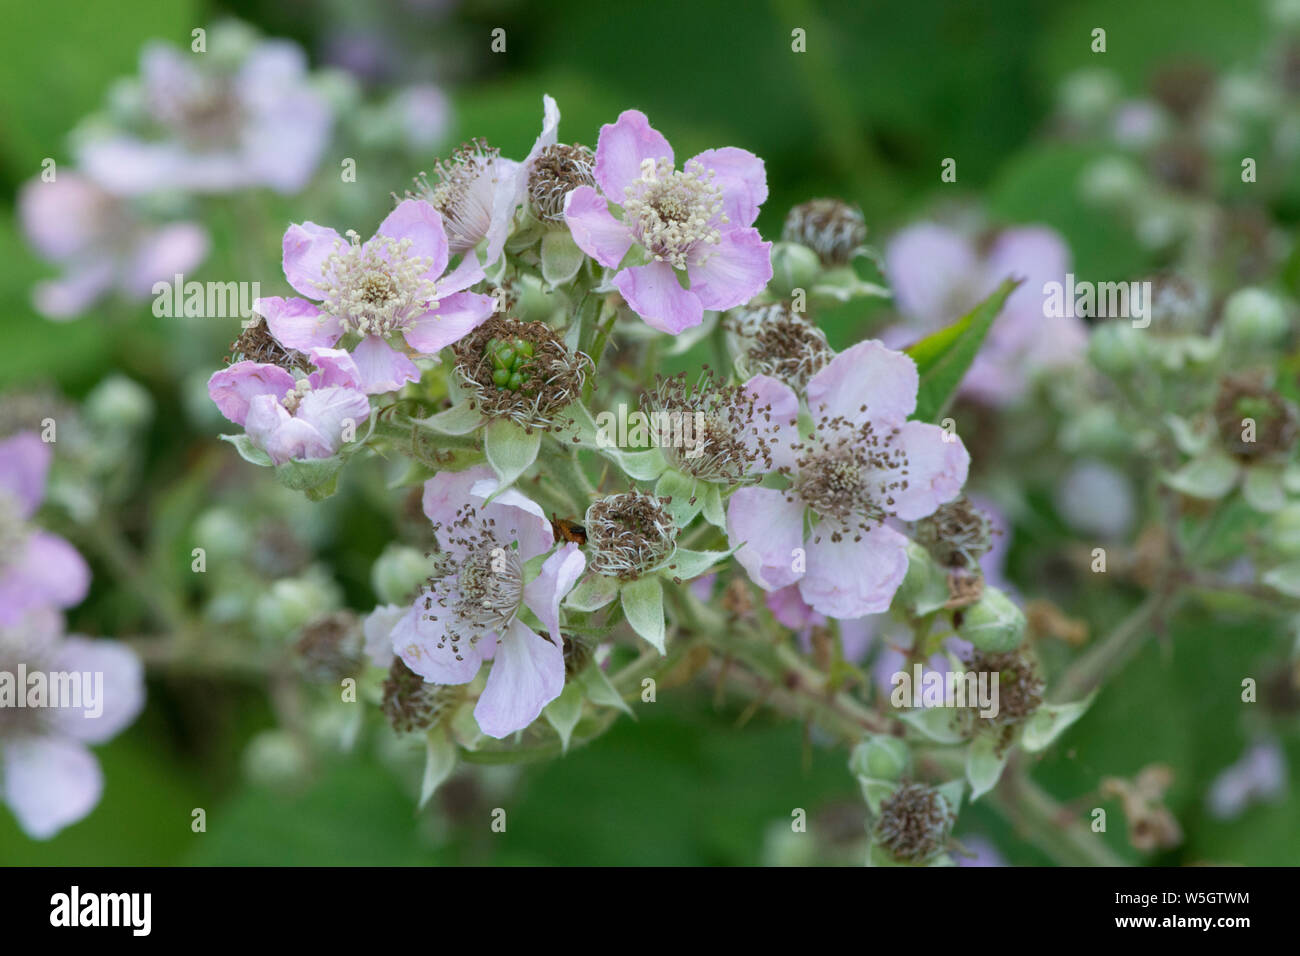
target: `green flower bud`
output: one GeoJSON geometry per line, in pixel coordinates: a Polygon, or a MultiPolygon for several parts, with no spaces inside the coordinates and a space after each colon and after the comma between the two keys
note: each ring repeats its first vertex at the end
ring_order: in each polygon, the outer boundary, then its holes
{"type": "Polygon", "coordinates": [[[308,623],[323,614],[338,608],[341,598],[338,586],[320,570],[310,570],[301,576],[277,580],[258,600],[254,610],[254,630],[266,640],[289,640],[308,623]]]}
{"type": "Polygon", "coordinates": [[[382,604],[407,604],[423,582],[434,572],[436,561],[415,548],[399,545],[389,545],[372,566],[371,578],[373,587],[382,604]]]}
{"type": "Polygon", "coordinates": [[[1118,377],[1128,374],[1149,359],[1149,346],[1145,330],[1134,328],[1128,321],[1108,321],[1093,329],[1090,337],[1088,351],[1092,363],[1105,374],[1118,377]]]}
{"type": "Polygon", "coordinates": [[[908,568],[904,580],[896,593],[894,605],[914,614],[926,614],[944,605],[950,597],[947,581],[947,573],[940,568],[927,549],[915,541],[909,540],[907,544],[908,568]]]}
{"type": "Polygon", "coordinates": [[[243,753],[242,762],[244,771],[251,781],[260,785],[274,787],[286,786],[298,779],[306,772],[308,761],[302,747],[292,734],[283,730],[268,730],[258,734],[250,742],[243,753]]]}
{"type": "Polygon", "coordinates": [[[1107,157],[1092,164],[1085,169],[1079,181],[1079,191],[1086,201],[1104,206],[1123,206],[1138,201],[1148,188],[1147,181],[1140,168],[1132,161],[1123,157],[1107,157]]]}
{"type": "Polygon", "coordinates": [[[1300,559],[1300,503],[1290,503],[1272,515],[1265,529],[1266,541],[1271,551],[1281,558],[1300,559]]]}
{"type": "Polygon", "coordinates": [[[154,414],[154,401],[144,388],[125,376],[115,374],[105,379],[96,386],[87,397],[85,405],[87,416],[91,422],[106,429],[126,428],[133,429],[141,427],[148,423],[154,414]]]}
{"type": "Polygon", "coordinates": [[[1275,344],[1286,334],[1289,324],[1286,306],[1279,297],[1262,289],[1249,287],[1235,291],[1224,304],[1223,321],[1228,340],[1233,344],[1249,346],[1267,346],[1275,344]]]}
{"type": "Polygon", "coordinates": [[[230,508],[218,507],[205,511],[196,521],[193,528],[193,545],[204,549],[208,561],[212,562],[237,560],[246,554],[251,545],[251,529],[238,512],[230,508]]]}
{"type": "Polygon", "coordinates": [[[907,770],[909,759],[908,747],[900,737],[872,734],[857,745],[851,756],[849,766],[852,773],[878,780],[899,780],[907,770]]]}
{"type": "Polygon", "coordinates": [[[973,644],[976,649],[986,652],[1006,652],[1018,647],[1023,639],[1027,621],[1022,611],[1002,592],[996,589],[987,588],[980,600],[960,612],[959,636],[973,644]]]}
{"type": "Polygon", "coordinates": [[[772,252],[773,278],[769,281],[768,289],[774,297],[783,299],[789,298],[795,288],[809,289],[821,272],[821,262],[816,252],[808,247],[795,243],[778,241],[774,243],[772,252]]]}

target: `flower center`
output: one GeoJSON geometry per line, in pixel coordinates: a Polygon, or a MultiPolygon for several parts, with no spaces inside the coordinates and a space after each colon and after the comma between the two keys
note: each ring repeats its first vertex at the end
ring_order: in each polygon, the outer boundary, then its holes
{"type": "Polygon", "coordinates": [[[431,183],[423,172],[416,180],[418,197],[428,202],[441,213],[452,254],[459,254],[475,247],[488,233],[492,223],[492,213],[495,189],[500,173],[499,150],[488,146],[484,140],[477,139],[462,145],[448,160],[439,160],[434,171],[436,183],[431,183]]]}
{"type": "Polygon", "coordinates": [[[444,635],[438,645],[440,649],[449,644],[458,661],[462,659],[463,645],[474,646],[484,634],[502,632],[514,622],[522,603],[524,586],[522,564],[514,542],[501,540],[495,531],[493,519],[481,519],[472,506],[461,508],[449,529],[448,543],[455,548],[455,553],[440,552],[436,571],[429,577],[421,600],[426,619],[444,623],[444,635]]]}
{"type": "Polygon", "coordinates": [[[424,277],[432,265],[432,258],[409,255],[412,242],[409,238],[399,240],[377,235],[363,246],[355,232],[350,230],[347,234],[348,242],[338,241],[333,252],[322,265],[326,295],[322,305],[325,311],[339,318],[345,331],[363,336],[376,335],[384,336],[408,330],[415,319],[429,311],[436,302],[436,283],[424,277]]]}
{"type": "Polygon", "coordinates": [[[769,421],[768,408],[758,408],[754,395],[740,386],[719,384],[712,371],[707,370],[694,385],[688,383],[684,372],[669,378],[659,378],[653,391],[647,395],[649,428],[652,444],[662,449],[666,458],[674,468],[702,480],[735,484],[756,478],[773,468],[771,450],[775,425],[769,421]]]}
{"type": "Polygon", "coordinates": [[[856,427],[839,418],[823,423],[818,434],[800,447],[796,463],[798,471],[792,491],[815,512],[832,521],[831,540],[840,541],[845,531],[864,532],[879,524],[894,510],[894,492],[907,489],[908,461],[906,452],[895,444],[900,430],[894,428],[883,434],[870,421],[856,427]]]}
{"type": "Polygon", "coordinates": [[[829,363],[833,355],[824,333],[793,311],[787,301],[733,311],[726,316],[726,329],[739,340],[736,350],[739,354],[737,363],[743,371],[742,379],[758,374],[767,375],[785,383],[798,393],[803,392],[809,380],[829,363]]]}
{"type": "Polygon", "coordinates": [[[703,247],[717,244],[721,237],[717,225],[728,221],[722,211],[722,189],[713,183],[714,173],[693,160],[681,171],[674,169],[671,161],[665,158],[655,161],[648,158],[642,161],[640,177],[625,189],[624,213],[635,237],[658,261],[666,261],[676,269],[685,268],[689,259],[703,247]]]}
{"type": "Polygon", "coordinates": [[[917,783],[905,782],[892,794],[881,802],[879,816],[874,829],[874,837],[896,860],[908,862],[921,862],[929,859],[943,849],[952,820],[952,813],[937,790],[917,783]]]}
{"type": "Polygon", "coordinates": [[[452,347],[456,358],[454,369],[460,383],[470,394],[471,405],[490,418],[511,420],[525,429],[540,428],[549,431],[572,423],[562,413],[580,394],[590,360],[582,353],[571,354],[553,331],[543,322],[525,322],[496,315],[492,317],[452,347]]]}
{"type": "Polygon", "coordinates": [[[529,176],[528,193],[531,207],[540,219],[554,222],[562,220],[565,199],[569,192],[581,185],[595,186],[593,171],[594,155],[586,146],[557,144],[544,148],[537,157],[529,176]]]}
{"type": "Polygon", "coordinates": [[[662,565],[676,550],[676,527],[672,518],[658,498],[636,490],[603,498],[593,503],[586,513],[585,525],[592,554],[589,567],[597,573],[629,580],[662,565]]]}

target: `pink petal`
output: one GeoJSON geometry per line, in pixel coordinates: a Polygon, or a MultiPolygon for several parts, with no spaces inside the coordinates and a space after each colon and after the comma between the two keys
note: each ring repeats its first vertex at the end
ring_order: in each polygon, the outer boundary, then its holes
{"type": "Polygon", "coordinates": [[[833,525],[824,521],[813,530],[807,545],[807,572],[798,584],[802,597],[815,610],[829,617],[846,620],[887,610],[907,571],[906,537],[883,524],[863,533],[855,529],[845,530],[839,543],[832,540],[833,525]]]}
{"type": "MultiPolygon", "coordinates": [[[[775,470],[783,468],[794,470],[798,453],[795,447],[799,442],[797,423],[799,411],[799,399],[788,385],[766,375],[756,375],[744,384],[745,391],[755,397],[754,413],[755,419],[752,428],[746,429],[742,439],[747,448],[757,452],[759,445],[758,436],[763,438],[775,470]],[[753,428],[758,428],[759,436],[753,435],[753,428]]],[[[761,456],[756,463],[762,463],[761,456]]]]}
{"type": "Polygon", "coordinates": [[[440,300],[436,309],[416,319],[404,336],[408,346],[423,354],[435,354],[441,349],[458,341],[491,317],[495,308],[495,301],[492,296],[463,292],[450,295],[440,300]]]}
{"type": "Polygon", "coordinates": [[[347,426],[355,437],[363,436],[363,426],[368,420],[370,413],[370,402],[364,393],[351,388],[327,387],[310,391],[304,396],[295,414],[296,418],[309,424],[327,440],[331,455],[337,452],[343,443],[342,434],[347,426]]]}
{"type": "Polygon", "coordinates": [[[154,284],[160,281],[172,281],[175,276],[184,274],[196,268],[207,255],[210,245],[208,233],[200,224],[180,221],[144,234],[125,267],[123,286],[129,294],[141,298],[151,295],[154,284]]]}
{"type": "MultiPolygon", "coordinates": [[[[469,503],[470,489],[479,482],[490,479],[495,481],[495,474],[489,465],[479,465],[457,472],[444,471],[438,472],[424,483],[422,503],[424,513],[434,525],[441,525],[445,534],[451,531],[451,525],[457,520],[459,510],[469,503]]],[[[439,541],[443,548],[449,550],[450,542],[439,535],[439,541]]]]}
{"type": "Polygon", "coordinates": [[[353,357],[361,377],[361,387],[369,394],[379,394],[399,389],[407,382],[420,381],[420,371],[407,356],[395,350],[380,336],[371,335],[364,338],[353,350],[353,357]]]}
{"type": "Polygon", "coordinates": [[[4,798],[24,831],[34,839],[49,839],[66,826],[78,822],[90,813],[99,801],[103,785],[102,773],[93,754],[80,742],[60,737],[35,737],[3,742],[3,777],[4,798]]]}
{"type": "Polygon", "coordinates": [[[699,297],[691,291],[682,288],[674,271],[666,262],[655,262],[645,265],[624,269],[615,276],[613,283],[631,308],[650,326],[660,331],[675,335],[686,329],[700,325],[703,320],[703,307],[699,297]]]}
{"type": "Polygon", "coordinates": [[[560,647],[516,621],[502,637],[495,654],[485,689],[473,713],[484,734],[500,739],[528,726],[538,717],[545,706],[562,692],[565,673],[563,655],[560,647]]]}
{"type": "Polygon", "coordinates": [[[318,371],[311,373],[308,379],[313,388],[337,387],[356,388],[360,386],[361,376],[352,354],[343,349],[325,348],[312,348],[309,353],[311,360],[317,367],[318,371]]]}
{"type": "Polygon", "coordinates": [[[282,243],[282,263],[286,278],[292,287],[302,295],[318,301],[324,298],[326,290],[322,288],[323,275],[322,270],[325,260],[342,245],[343,240],[335,230],[309,222],[291,225],[284,235],[282,243]]]}
{"type": "Polygon", "coordinates": [[[633,240],[630,230],[610,213],[606,199],[589,186],[579,186],[565,197],[565,219],[574,240],[581,250],[604,266],[613,268],[619,265],[631,247],[633,240]]]}
{"type": "Polygon", "coordinates": [[[858,343],[838,355],[811,379],[807,387],[807,399],[814,416],[823,421],[838,417],[856,425],[868,420],[877,421],[901,422],[915,410],[919,379],[915,363],[908,355],[888,349],[876,339],[858,343]]]}
{"type": "Polygon", "coordinates": [[[766,593],[764,597],[765,604],[777,620],[784,626],[793,630],[798,630],[825,625],[828,621],[825,617],[812,609],[803,599],[797,583],[766,593]]]}
{"type": "Polygon", "coordinates": [[[558,550],[543,563],[539,576],[525,587],[524,598],[525,604],[535,612],[556,645],[560,644],[562,639],[559,628],[559,604],[573,587],[585,569],[586,560],[577,543],[570,542],[558,550]]]}
{"type": "Polygon", "coordinates": [[[707,309],[721,311],[742,305],[763,290],[773,273],[770,256],[772,243],[762,240],[757,230],[750,227],[724,232],[718,245],[704,247],[701,261],[688,263],[687,271],[691,281],[691,292],[696,295],[707,309]]]}
{"type": "Polygon", "coordinates": [[[209,378],[208,389],[210,397],[224,416],[235,424],[245,425],[251,401],[258,395],[269,395],[278,400],[295,387],[294,377],[287,371],[277,366],[249,361],[242,361],[215,373],[209,378]]]}
{"type": "Polygon", "coordinates": [[[63,642],[56,666],[59,671],[79,672],[84,675],[102,675],[101,698],[97,703],[98,716],[94,716],[87,708],[62,708],[53,711],[52,717],[60,732],[86,743],[101,743],[115,736],[134,721],[144,706],[145,698],[144,671],[141,661],[126,645],[116,641],[70,637],[63,642]]]}
{"type": "Polygon", "coordinates": [[[53,454],[52,446],[42,440],[36,432],[18,432],[11,437],[0,441],[0,491],[13,498],[19,506],[19,514],[24,519],[29,518],[37,509],[44,496],[48,473],[53,454]]]}
{"type": "MultiPolygon", "coordinates": [[[[490,504],[476,506],[476,511],[484,518],[491,521],[494,533],[503,543],[517,540],[519,560],[526,561],[550,550],[554,542],[552,527],[540,506],[512,486],[496,495],[490,504]]],[[[484,502],[498,491],[500,481],[493,475],[475,482],[468,492],[471,497],[484,502]]]]}
{"type": "Polygon", "coordinates": [[[78,265],[60,279],[39,281],[34,285],[32,293],[32,305],[42,316],[55,321],[62,321],[78,317],[112,288],[117,280],[115,263],[111,259],[105,258],[78,265]]]}
{"type": "Polygon", "coordinates": [[[46,606],[65,608],[79,604],[87,594],[91,577],[89,567],[75,548],[64,539],[44,531],[36,531],[27,537],[15,561],[0,570],[0,625],[11,625],[31,609],[46,606]]]}
{"type": "Polygon", "coordinates": [[[283,347],[307,352],[314,348],[328,348],[334,346],[342,335],[342,328],[338,317],[323,312],[312,302],[302,298],[262,297],[253,302],[253,311],[265,318],[270,332],[283,347]]]}
{"type": "Polygon", "coordinates": [[[463,636],[456,646],[459,652],[459,660],[445,629],[446,614],[436,621],[425,619],[425,614],[437,614],[436,610],[425,612],[423,608],[424,595],[420,595],[415,604],[397,624],[392,633],[393,649],[409,668],[429,682],[444,684],[463,684],[475,679],[482,661],[478,646],[493,639],[487,633],[475,644],[463,636]]]}
{"type": "Polygon", "coordinates": [[[757,586],[770,591],[790,585],[800,578],[801,572],[795,570],[796,555],[804,546],[804,506],[798,499],[789,500],[785,492],[761,487],[748,487],[737,490],[729,500],[726,519],[728,540],[732,547],[740,545],[735,556],[757,586]]]}
{"type": "Polygon", "coordinates": [[[363,621],[364,652],[374,666],[386,669],[391,666],[394,655],[393,635],[399,621],[409,613],[410,608],[396,605],[382,605],[375,608],[363,621]]]}
{"type": "Polygon", "coordinates": [[[407,253],[411,257],[426,257],[432,260],[431,266],[423,275],[430,280],[436,280],[445,270],[449,258],[448,242],[440,213],[427,201],[415,199],[407,199],[398,204],[379,226],[377,233],[392,239],[411,239],[411,245],[407,253]]]}
{"type": "Polygon", "coordinates": [[[907,460],[907,488],[892,491],[894,515],[905,520],[915,520],[933,513],[939,506],[956,498],[966,481],[970,460],[969,453],[956,435],[948,435],[940,426],[914,421],[902,423],[900,433],[894,441],[905,451],[907,460]]]}
{"type": "Polygon", "coordinates": [[[449,272],[437,281],[436,294],[441,297],[447,297],[452,293],[462,291],[480,281],[485,277],[484,268],[479,262],[477,256],[467,253],[453,270],[449,272]]]}
{"type": "Polygon", "coordinates": [[[643,160],[673,159],[673,151],[667,140],[657,131],[650,126],[645,115],[638,110],[627,110],[620,114],[615,124],[602,125],[598,138],[594,176],[604,195],[616,203],[622,204],[625,188],[640,177],[643,160]]]}
{"type": "Polygon", "coordinates": [[[705,168],[714,170],[716,174],[713,181],[723,191],[723,209],[731,226],[737,227],[751,226],[757,217],[760,205],[766,200],[768,193],[764,164],[758,157],[746,150],[734,147],[726,147],[703,151],[686,164],[698,160],[705,168]]]}

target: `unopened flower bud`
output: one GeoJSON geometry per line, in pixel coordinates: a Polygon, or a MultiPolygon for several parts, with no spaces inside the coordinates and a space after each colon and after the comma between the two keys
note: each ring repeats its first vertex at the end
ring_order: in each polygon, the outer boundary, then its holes
{"type": "Polygon", "coordinates": [[[1231,344],[1249,346],[1270,346],[1280,341],[1288,330],[1289,322],[1286,306],[1278,296],[1259,288],[1248,287],[1236,291],[1225,302],[1223,312],[1224,330],[1231,344]]]}
{"type": "Polygon", "coordinates": [[[767,287],[770,293],[777,298],[784,299],[789,298],[795,289],[809,289],[821,271],[821,262],[816,252],[808,247],[793,242],[774,242],[772,251],[773,276],[767,287]]]}
{"type": "Polygon", "coordinates": [[[1003,652],[1012,650],[1022,642],[1027,622],[1022,611],[1002,591],[992,588],[986,588],[980,600],[958,612],[961,619],[958,628],[958,635],[972,644],[979,650],[989,652],[1003,652]]]}
{"type": "Polygon", "coordinates": [[[341,601],[337,585],[320,571],[310,571],[301,576],[277,580],[259,599],[254,611],[254,624],[258,634],[267,639],[286,639],[295,634],[310,621],[325,612],[335,609],[341,601]]]}
{"type": "Polygon", "coordinates": [[[1092,362],[1099,370],[1108,375],[1118,377],[1127,375],[1147,361],[1149,346],[1146,330],[1134,328],[1129,321],[1108,321],[1094,328],[1089,339],[1088,353],[1092,362]]]}
{"type": "Polygon", "coordinates": [[[852,773],[876,780],[899,780],[907,769],[909,758],[908,747],[901,738],[885,735],[872,734],[856,746],[851,756],[849,765],[852,773]]]}
{"type": "Polygon", "coordinates": [[[141,386],[125,376],[115,374],[100,382],[87,397],[85,404],[87,418],[94,424],[106,429],[135,429],[147,425],[154,413],[154,402],[149,393],[141,386]]]}
{"type": "Polygon", "coordinates": [[[435,569],[436,561],[419,550],[403,545],[390,544],[372,566],[371,575],[372,585],[381,603],[402,605],[410,603],[416,593],[435,569]]]}

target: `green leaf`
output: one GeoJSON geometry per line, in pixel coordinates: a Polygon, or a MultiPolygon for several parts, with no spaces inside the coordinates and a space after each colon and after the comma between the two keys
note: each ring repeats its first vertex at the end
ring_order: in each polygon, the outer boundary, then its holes
{"type": "Polygon", "coordinates": [[[959,743],[965,739],[964,735],[955,718],[955,710],[941,707],[912,709],[899,714],[899,719],[919,731],[928,738],[939,743],[950,744],[959,743]]]}
{"type": "Polygon", "coordinates": [[[563,752],[567,752],[573,730],[581,718],[584,700],[583,687],[576,681],[570,681],[566,685],[562,693],[545,707],[543,714],[548,722],[561,738],[563,752]]]}
{"type": "Polygon", "coordinates": [[[1010,751],[1010,747],[1003,747],[999,753],[999,735],[985,733],[975,737],[969,745],[966,762],[966,777],[972,787],[971,798],[972,802],[995,787],[1000,777],[1010,751]]]}
{"type": "Polygon", "coordinates": [[[656,571],[661,575],[670,579],[675,578],[687,581],[702,575],[720,561],[730,556],[735,549],[724,551],[700,551],[682,548],[678,548],[670,561],[656,571]]]}
{"type": "Polygon", "coordinates": [[[543,236],[541,243],[541,266],[543,276],[549,285],[554,287],[568,283],[576,276],[586,256],[573,240],[569,229],[552,229],[543,236]]]}
{"type": "Polygon", "coordinates": [[[706,521],[720,529],[726,531],[726,519],[725,510],[722,500],[720,486],[712,483],[702,482],[703,492],[702,513],[706,521]]]}
{"type": "Polygon", "coordinates": [[[336,456],[330,458],[297,460],[293,459],[275,468],[276,477],[282,485],[291,489],[305,491],[314,500],[320,500],[333,494],[337,483],[337,477],[343,463],[341,458],[336,456]]]}
{"type": "Polygon", "coordinates": [[[235,435],[227,434],[220,435],[220,439],[233,445],[241,457],[246,461],[262,467],[272,466],[273,462],[267,453],[253,444],[248,435],[243,433],[235,435]]]}
{"type": "Polygon", "coordinates": [[[619,464],[630,478],[641,481],[655,480],[668,466],[659,447],[646,450],[625,452],[613,447],[602,449],[619,464]]]}
{"type": "Polygon", "coordinates": [[[426,761],[418,806],[422,809],[456,766],[457,758],[456,747],[443,726],[431,728],[427,734],[426,761]]]}
{"type": "Polygon", "coordinates": [[[592,573],[573,588],[563,602],[565,606],[581,612],[591,612],[606,606],[616,598],[619,592],[619,582],[615,579],[600,574],[592,573]]]}
{"type": "Polygon", "coordinates": [[[935,423],[951,401],[1008,296],[1020,284],[1019,280],[1006,279],[992,294],[956,323],[921,340],[905,350],[916,363],[920,381],[915,419],[935,423]]]}
{"type": "Polygon", "coordinates": [[[1070,726],[1081,717],[1091,704],[1095,696],[1095,691],[1083,700],[1061,704],[1044,704],[1026,721],[1021,738],[1021,748],[1028,752],[1037,752],[1046,748],[1070,726]]]}
{"type": "Polygon", "coordinates": [[[1283,486],[1283,470],[1278,466],[1263,464],[1255,464],[1245,469],[1245,477],[1242,489],[1244,499],[1253,510],[1267,514],[1281,510],[1286,503],[1286,498],[1283,486]]]}
{"type": "Polygon", "coordinates": [[[697,482],[695,478],[673,469],[663,471],[655,487],[655,495],[660,498],[670,498],[667,508],[678,528],[684,528],[698,515],[703,506],[702,498],[697,492],[697,482]]]}
{"type": "Polygon", "coordinates": [[[587,699],[598,706],[613,707],[622,711],[635,718],[634,712],[610,681],[604,670],[593,661],[577,679],[583,686],[587,699]]]}
{"type": "Polygon", "coordinates": [[[636,633],[657,649],[661,654],[665,653],[665,632],[662,584],[656,575],[648,575],[622,586],[620,593],[622,606],[629,623],[636,633]]]}
{"type": "Polygon", "coordinates": [[[490,424],[485,431],[485,450],[487,459],[500,480],[500,490],[508,486],[535,462],[540,447],[541,431],[534,428],[531,434],[511,421],[499,420],[490,424]]]}
{"type": "Polygon", "coordinates": [[[1283,594],[1293,597],[1300,597],[1300,561],[1293,561],[1272,569],[1265,573],[1262,578],[1264,584],[1273,588],[1283,594]]]}
{"type": "Polygon", "coordinates": [[[417,425],[421,425],[441,434],[458,436],[471,433],[483,425],[484,419],[481,413],[466,400],[460,402],[445,410],[423,419],[414,420],[417,425]]]}
{"type": "Polygon", "coordinates": [[[1220,499],[1231,490],[1239,474],[1238,465],[1227,455],[1217,451],[1211,451],[1198,458],[1194,459],[1172,474],[1165,476],[1164,480],[1167,485],[1188,496],[1203,499],[1220,499]]]}

